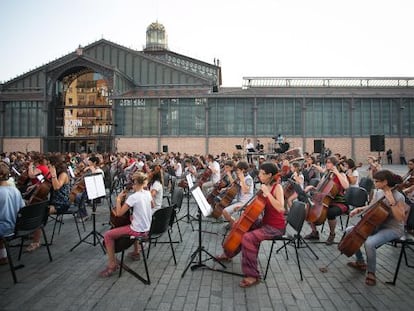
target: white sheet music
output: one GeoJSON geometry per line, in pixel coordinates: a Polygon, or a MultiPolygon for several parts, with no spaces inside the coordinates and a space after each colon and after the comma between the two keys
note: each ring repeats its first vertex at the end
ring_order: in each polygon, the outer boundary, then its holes
{"type": "Polygon", "coordinates": [[[89,201],[100,197],[104,197],[106,195],[104,182],[102,173],[96,173],[98,174],[88,175],[84,177],[86,189],[89,201]]]}
{"type": "Polygon", "coordinates": [[[74,178],[75,178],[75,175],[72,167],[70,166],[68,166],[68,169],[71,177],[74,178]]]}
{"type": "Polygon", "coordinates": [[[200,187],[197,186],[195,189],[191,190],[192,192],[192,194],[196,201],[202,213],[205,217],[209,216],[212,212],[212,209],[210,205],[207,201],[205,197],[200,188],[200,187]]]}
{"type": "Polygon", "coordinates": [[[192,174],[190,173],[186,175],[186,179],[188,184],[188,187],[191,189],[194,185],[192,178],[192,174]]]}

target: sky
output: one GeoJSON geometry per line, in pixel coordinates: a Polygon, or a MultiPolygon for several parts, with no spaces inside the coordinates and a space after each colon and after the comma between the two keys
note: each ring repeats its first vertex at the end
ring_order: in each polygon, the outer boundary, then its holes
{"type": "Polygon", "coordinates": [[[413,20],[414,0],[204,0],[74,0],[70,1],[56,0],[0,0],[0,82],[7,81],[76,50],[79,45],[85,46],[103,38],[126,47],[142,51],[146,42],[146,27],[156,20],[165,26],[168,37],[168,46],[171,51],[213,64],[213,59],[219,59],[222,68],[223,86],[242,87],[243,77],[414,77],[414,25],[413,20]]]}

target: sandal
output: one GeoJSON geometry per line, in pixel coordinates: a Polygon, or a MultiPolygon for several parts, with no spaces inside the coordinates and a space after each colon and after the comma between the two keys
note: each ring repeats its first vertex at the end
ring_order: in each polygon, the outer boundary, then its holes
{"type": "Polygon", "coordinates": [[[6,257],[2,257],[4,258],[0,258],[0,265],[5,265],[9,263],[8,260],[8,258],[6,257]]]}
{"type": "Polygon", "coordinates": [[[104,270],[99,273],[99,276],[104,278],[109,277],[114,273],[117,271],[118,267],[118,265],[117,265],[113,267],[109,267],[109,266],[104,269],[104,270]]]}
{"type": "Polygon", "coordinates": [[[348,266],[358,270],[361,271],[365,272],[367,268],[367,266],[364,262],[360,262],[356,261],[354,262],[348,262],[347,265],[348,266]]]}
{"type": "Polygon", "coordinates": [[[231,262],[232,260],[231,258],[224,254],[217,256],[215,258],[216,261],[221,262],[231,262]]]}
{"type": "Polygon", "coordinates": [[[335,234],[330,234],[328,238],[325,242],[326,245],[332,245],[334,242],[335,238],[335,234]]]}
{"type": "Polygon", "coordinates": [[[140,253],[135,252],[133,251],[134,252],[129,252],[127,255],[127,257],[134,261],[136,261],[140,260],[140,253]]]}
{"type": "Polygon", "coordinates": [[[260,278],[255,278],[252,280],[248,278],[244,278],[239,284],[239,286],[243,288],[247,288],[255,285],[259,283],[260,283],[260,278]]]}
{"type": "Polygon", "coordinates": [[[369,286],[375,286],[376,284],[376,278],[374,273],[370,272],[368,272],[365,280],[365,284],[369,286]]]}
{"type": "Polygon", "coordinates": [[[33,242],[26,248],[26,252],[30,252],[29,253],[34,251],[40,247],[40,242],[33,242]]]}

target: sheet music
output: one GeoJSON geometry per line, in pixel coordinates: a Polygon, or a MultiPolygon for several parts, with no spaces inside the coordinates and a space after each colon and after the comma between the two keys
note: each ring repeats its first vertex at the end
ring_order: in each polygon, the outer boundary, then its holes
{"type": "Polygon", "coordinates": [[[191,189],[194,185],[192,178],[192,174],[190,173],[186,175],[186,179],[188,184],[188,187],[191,189]]]}
{"type": "Polygon", "coordinates": [[[200,188],[200,187],[197,186],[196,188],[192,190],[192,194],[196,201],[202,213],[205,217],[209,216],[212,212],[212,209],[210,205],[207,201],[205,197],[200,188]]]}
{"type": "Polygon", "coordinates": [[[104,182],[102,173],[98,173],[96,174],[88,175],[84,177],[86,189],[89,201],[100,197],[104,197],[106,195],[104,182]]]}
{"type": "Polygon", "coordinates": [[[75,178],[75,175],[72,167],[70,166],[68,166],[68,169],[71,177],[74,178],[75,178]]]}

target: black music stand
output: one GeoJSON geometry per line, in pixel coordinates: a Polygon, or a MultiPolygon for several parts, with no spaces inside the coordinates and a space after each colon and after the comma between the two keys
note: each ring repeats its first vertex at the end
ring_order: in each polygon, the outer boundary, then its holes
{"type": "Polygon", "coordinates": [[[190,214],[190,197],[191,193],[190,188],[194,188],[194,184],[192,180],[191,174],[187,174],[185,177],[187,181],[187,186],[184,192],[185,197],[186,195],[187,205],[187,214],[178,219],[178,221],[182,220],[186,218],[187,220],[186,222],[191,224],[192,230],[193,232],[194,230],[193,226],[191,222],[198,219],[196,218],[190,214]]]}
{"type": "Polygon", "coordinates": [[[102,173],[95,173],[97,174],[88,175],[84,177],[87,194],[89,200],[92,200],[92,216],[93,228],[91,232],[82,239],[74,246],[69,250],[71,251],[81,244],[83,242],[95,246],[99,243],[105,255],[105,249],[102,243],[100,238],[104,239],[103,238],[102,234],[96,230],[96,199],[105,197],[106,195],[104,182],[102,173]],[[86,241],[92,235],[93,237],[93,243],[86,241]]]}
{"type": "Polygon", "coordinates": [[[241,145],[235,145],[236,149],[238,150],[242,150],[243,149],[241,145]]]}
{"type": "Polygon", "coordinates": [[[209,252],[202,246],[202,214],[206,217],[210,215],[212,211],[211,207],[207,201],[201,190],[199,186],[193,186],[190,190],[197,203],[198,207],[198,223],[199,227],[198,232],[198,246],[196,250],[191,254],[189,262],[183,272],[181,276],[182,278],[190,267],[192,271],[201,268],[205,268],[210,270],[239,276],[243,276],[243,275],[236,273],[228,271],[212,268],[204,264],[204,262],[212,259],[214,261],[221,265],[222,268],[226,269],[227,267],[214,256],[209,252]],[[202,255],[203,251],[208,257],[202,261],[202,255]],[[197,260],[194,259],[198,256],[197,260]]]}

